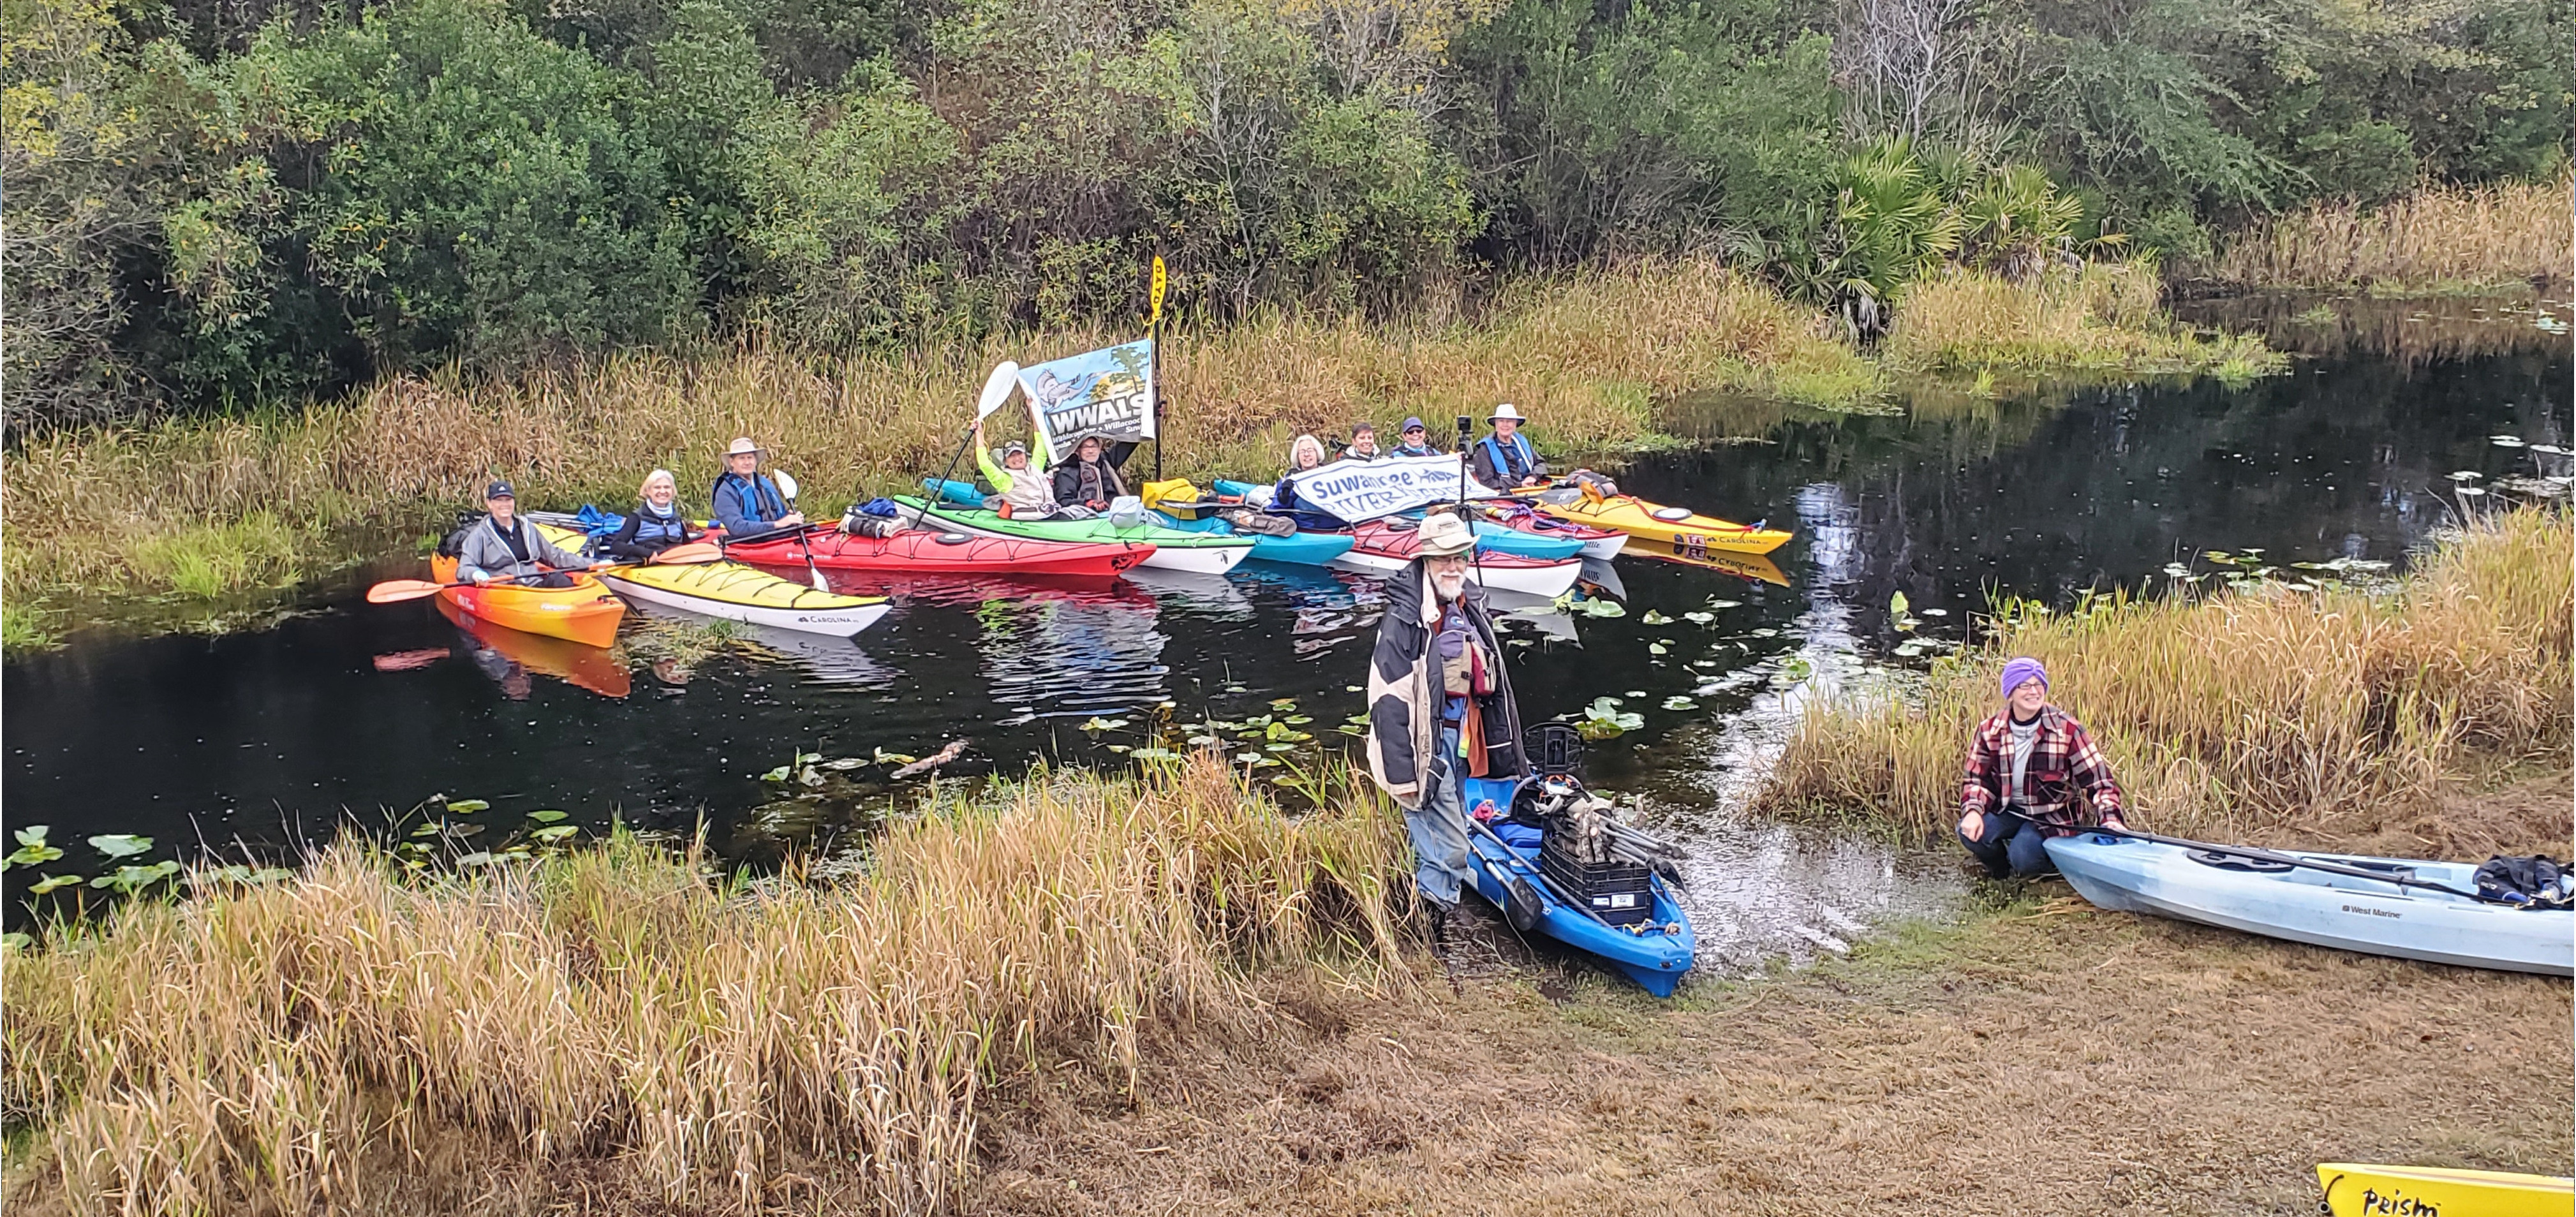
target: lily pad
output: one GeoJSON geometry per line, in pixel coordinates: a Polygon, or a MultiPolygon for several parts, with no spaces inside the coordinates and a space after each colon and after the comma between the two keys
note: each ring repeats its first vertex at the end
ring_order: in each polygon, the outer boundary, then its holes
{"type": "Polygon", "coordinates": [[[130,834],[106,834],[88,837],[86,842],[103,855],[112,858],[128,857],[145,853],[152,849],[154,843],[152,837],[130,834]]]}

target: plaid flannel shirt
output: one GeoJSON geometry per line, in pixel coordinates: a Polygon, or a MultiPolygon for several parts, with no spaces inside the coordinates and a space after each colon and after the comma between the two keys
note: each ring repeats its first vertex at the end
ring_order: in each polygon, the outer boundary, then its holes
{"type": "MultiPolygon", "coordinates": [[[[2089,823],[2120,816],[2123,798],[2104,756],[2081,724],[2051,705],[2040,710],[2038,729],[2026,767],[2023,815],[2048,828],[2051,836],[2067,835],[2089,823]],[[2089,807],[2091,820],[2082,816],[2089,807]]],[[[2010,744],[2010,712],[2007,708],[1984,721],[1974,730],[1965,766],[1961,798],[1963,814],[2000,811],[2011,775],[2010,744]]]]}

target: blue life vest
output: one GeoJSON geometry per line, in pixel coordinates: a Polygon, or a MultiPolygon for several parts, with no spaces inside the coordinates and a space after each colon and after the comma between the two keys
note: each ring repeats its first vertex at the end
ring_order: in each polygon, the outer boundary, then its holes
{"type": "Polygon", "coordinates": [[[1525,436],[1515,433],[1508,447],[1498,443],[1498,436],[1490,435],[1479,442],[1484,446],[1490,462],[1495,470],[1506,475],[1515,484],[1529,477],[1535,462],[1535,456],[1525,436]]]}
{"type": "Polygon", "coordinates": [[[748,479],[728,471],[718,477],[712,487],[710,499],[715,514],[721,522],[726,514],[722,507],[727,491],[731,491],[741,517],[749,521],[767,523],[787,515],[787,507],[775,486],[766,475],[756,474],[748,479]]]}
{"type": "Polygon", "coordinates": [[[657,515],[648,503],[640,503],[634,515],[636,522],[635,542],[639,545],[656,545],[666,548],[684,543],[687,539],[688,524],[675,507],[666,515],[657,515]]]}

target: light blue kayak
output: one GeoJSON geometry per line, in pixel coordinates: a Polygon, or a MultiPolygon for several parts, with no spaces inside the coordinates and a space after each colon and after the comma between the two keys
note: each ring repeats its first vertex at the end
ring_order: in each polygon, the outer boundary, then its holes
{"type": "MultiPolygon", "coordinates": [[[[2517,908],[2374,879],[2264,862],[2158,842],[2087,832],[2048,840],[2045,846],[2061,873],[2089,902],[2106,909],[2153,914],[2339,949],[2456,965],[2564,976],[2576,974],[2576,911],[2517,908]]],[[[2397,877],[2434,882],[2462,892],[2474,892],[2475,865],[2276,850],[2288,856],[2397,877]]]]}
{"type": "MultiPolygon", "coordinates": [[[[1351,535],[1302,531],[1283,537],[1254,534],[1251,559],[1302,565],[1325,565],[1349,552],[1357,540],[1351,535]]],[[[1165,527],[1185,531],[1229,536],[1238,535],[1229,525],[1214,517],[1186,521],[1157,511],[1156,521],[1165,527]]]]}
{"type": "MultiPolygon", "coordinates": [[[[1695,935],[1691,922],[1660,877],[1650,878],[1654,909],[1646,920],[1634,926],[1613,926],[1562,898],[1558,890],[1543,877],[1537,844],[1504,846],[1478,832],[1469,834],[1471,858],[1477,872],[1476,890],[1498,909],[1506,907],[1506,889],[1513,875],[1525,878],[1540,896],[1541,914],[1535,930],[1599,958],[1658,997],[1670,997],[1695,961],[1695,935]]],[[[1464,781],[1467,807],[1471,810],[1487,799],[1503,809],[1511,806],[1517,782],[1470,778],[1464,781]]]]}
{"type": "MultiPolygon", "coordinates": [[[[1581,555],[1586,547],[1584,541],[1557,538],[1515,529],[1485,519],[1478,519],[1473,522],[1479,552],[1487,554],[1506,554],[1554,561],[1581,555]]],[[[1213,484],[1217,494],[1244,497],[1248,503],[1266,504],[1272,487],[1226,479],[1217,479],[1213,484]]],[[[1256,547],[1255,558],[1269,556],[1256,547]]],[[[1419,518],[1420,512],[1404,513],[1413,518],[1419,518]]],[[[1276,559],[1295,562],[1302,559],[1276,559]]]]}

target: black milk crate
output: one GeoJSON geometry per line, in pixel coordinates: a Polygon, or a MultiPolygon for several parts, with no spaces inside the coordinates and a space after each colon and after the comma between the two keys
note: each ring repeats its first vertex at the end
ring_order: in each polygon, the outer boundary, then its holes
{"type": "Polygon", "coordinates": [[[1574,857],[1572,851],[1556,848],[1558,834],[1551,833],[1543,840],[1540,856],[1542,870],[1559,888],[1584,902],[1607,923],[1618,927],[1647,921],[1654,915],[1650,871],[1644,866],[1617,859],[1603,862],[1583,862],[1574,857]]]}

